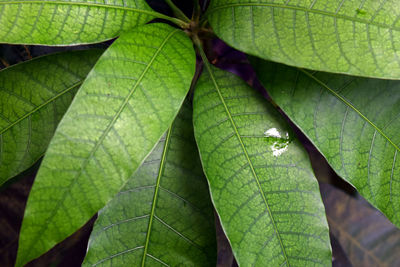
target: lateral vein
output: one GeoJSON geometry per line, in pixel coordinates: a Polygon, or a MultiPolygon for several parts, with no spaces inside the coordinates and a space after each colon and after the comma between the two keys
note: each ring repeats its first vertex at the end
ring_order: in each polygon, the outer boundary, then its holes
{"type": "Polygon", "coordinates": [[[383,137],[398,151],[400,151],[400,148],[376,125],[371,121],[359,110],[347,100],[320,80],[313,75],[309,73],[305,70],[299,68],[299,70],[309,77],[329,91],[330,93],[336,97],[341,101],[347,106],[349,107],[368,123],[383,137]]]}

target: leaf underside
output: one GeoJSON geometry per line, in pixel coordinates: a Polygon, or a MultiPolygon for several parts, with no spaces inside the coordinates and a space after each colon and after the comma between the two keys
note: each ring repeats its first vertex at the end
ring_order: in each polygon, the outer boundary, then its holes
{"type": "Polygon", "coordinates": [[[0,0],[0,43],[21,44],[66,45],[74,45],[104,41],[117,37],[121,32],[126,31],[136,26],[144,24],[154,18],[152,10],[148,5],[145,0],[131,0],[119,1],[115,0],[100,2],[89,0],[4,0],[0,0]]]}
{"type": "Polygon", "coordinates": [[[372,208],[366,201],[361,198],[356,199],[327,184],[323,184],[320,188],[324,199],[330,230],[339,241],[351,263],[355,266],[360,266],[371,267],[378,266],[387,267],[400,265],[400,231],[391,223],[378,211],[372,208]]]}
{"type": "Polygon", "coordinates": [[[308,137],[326,158],[328,162],[339,175],[353,185],[363,197],[380,210],[396,225],[400,227],[400,179],[400,163],[399,156],[400,137],[399,133],[400,127],[400,81],[380,80],[301,70],[275,63],[254,59],[253,64],[259,77],[274,100],[290,118],[308,137]]]}
{"type": "Polygon", "coordinates": [[[174,123],[142,165],[115,198],[100,212],[89,242],[89,249],[83,266],[215,266],[216,260],[215,228],[213,210],[208,191],[208,186],[202,170],[193,134],[192,113],[190,106],[187,102],[183,106],[174,123]]]}
{"type": "Polygon", "coordinates": [[[0,185],[35,163],[44,153],[51,139],[58,124],[71,102],[80,85],[103,51],[99,50],[89,50],[83,51],[65,52],[38,58],[10,67],[0,71],[0,185]]]}
{"type": "Polygon", "coordinates": [[[237,49],[262,58],[295,66],[323,71],[352,74],[361,76],[400,79],[400,2],[380,0],[336,1],[329,0],[307,1],[282,0],[278,1],[268,0],[251,1],[247,0],[213,0],[210,5],[207,15],[213,29],[220,38],[237,49]]]}
{"type": "Polygon", "coordinates": [[[278,112],[262,97],[236,76],[210,66],[207,72],[203,73],[196,88],[194,98],[194,126],[196,140],[199,148],[203,166],[210,185],[211,197],[220,217],[222,226],[230,242],[236,259],[240,265],[247,266],[254,265],[287,266],[311,265],[330,266],[331,256],[327,224],[317,182],[313,174],[308,157],[301,145],[288,131],[289,127],[278,112]]]}
{"type": "Polygon", "coordinates": [[[43,161],[29,197],[21,230],[17,267],[40,255],[71,234],[87,221],[117,193],[150,152],[171,124],[186,96],[195,70],[195,57],[191,41],[184,33],[165,24],[148,24],[123,35],[104,53],[88,76],[58,127],[43,161]]]}

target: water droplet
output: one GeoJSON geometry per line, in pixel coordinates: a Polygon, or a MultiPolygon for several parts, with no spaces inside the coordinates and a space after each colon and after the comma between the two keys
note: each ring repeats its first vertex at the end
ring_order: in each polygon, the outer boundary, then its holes
{"type": "Polygon", "coordinates": [[[271,146],[270,147],[272,151],[273,156],[277,157],[281,155],[288,149],[288,146],[290,142],[289,133],[287,132],[284,134],[279,132],[277,128],[271,128],[264,132],[265,137],[267,137],[269,142],[271,142],[271,146]]]}
{"type": "Polygon", "coordinates": [[[270,137],[281,138],[281,135],[277,129],[278,128],[272,128],[268,129],[268,130],[264,132],[264,134],[266,137],[270,137]]]}

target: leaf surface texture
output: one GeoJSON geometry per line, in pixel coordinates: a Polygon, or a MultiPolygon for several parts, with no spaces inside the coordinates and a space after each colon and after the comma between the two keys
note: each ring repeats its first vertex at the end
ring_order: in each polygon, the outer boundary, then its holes
{"type": "Polygon", "coordinates": [[[257,265],[286,266],[314,265],[327,266],[331,265],[331,255],[327,224],[317,182],[313,174],[307,154],[289,130],[288,126],[279,113],[264,99],[244,82],[232,74],[209,66],[208,71],[203,73],[196,88],[194,98],[194,123],[195,135],[205,172],[210,185],[211,197],[220,217],[222,226],[231,244],[236,259],[240,265],[246,266],[257,265]]]}
{"type": "Polygon", "coordinates": [[[348,195],[332,186],[324,183],[321,187],[321,191],[326,208],[327,216],[331,232],[337,238],[347,255],[353,266],[360,266],[371,267],[378,266],[387,267],[400,265],[400,230],[384,217],[385,216],[377,210],[371,207],[365,200],[360,197],[355,197],[348,195]]]}
{"type": "Polygon", "coordinates": [[[100,213],[93,230],[89,243],[89,249],[83,266],[211,266],[216,265],[216,240],[213,210],[209,195],[206,179],[203,174],[193,133],[191,104],[185,103],[174,123],[142,165],[119,193],[100,213]]]}
{"type": "Polygon", "coordinates": [[[58,124],[71,102],[76,92],[102,52],[101,50],[67,52],[45,56],[15,65],[0,71],[0,185],[6,181],[32,165],[43,155],[51,139],[58,124]]]}
{"type": "Polygon", "coordinates": [[[60,123],[43,161],[29,197],[21,232],[17,262],[18,266],[40,255],[71,234],[86,222],[118,192],[151,151],[171,124],[186,96],[195,70],[195,54],[189,38],[181,31],[165,24],[151,24],[136,28],[130,33],[125,34],[112,44],[99,60],[78,92],[70,108],[60,123]]]}
{"type": "Polygon", "coordinates": [[[213,0],[210,5],[208,12],[208,17],[212,27],[218,36],[230,45],[244,52],[266,59],[294,66],[330,72],[345,73],[362,76],[400,79],[400,2],[395,0],[359,0],[355,1],[343,0],[338,1],[326,0],[307,0],[303,1],[287,0],[213,0]]]}
{"type": "Polygon", "coordinates": [[[112,0],[99,2],[92,0],[0,0],[0,43],[25,44],[64,45],[74,45],[87,43],[100,42],[117,37],[121,32],[129,30],[136,26],[144,24],[152,19],[156,13],[152,11],[145,0],[112,0]]]}
{"type": "Polygon", "coordinates": [[[400,164],[399,155],[400,137],[399,133],[400,125],[400,83],[396,81],[371,79],[303,70],[261,60],[253,61],[259,77],[272,97],[288,116],[306,135],[323,155],[338,174],[353,185],[363,197],[380,210],[396,225],[400,227],[400,193],[400,164]]]}

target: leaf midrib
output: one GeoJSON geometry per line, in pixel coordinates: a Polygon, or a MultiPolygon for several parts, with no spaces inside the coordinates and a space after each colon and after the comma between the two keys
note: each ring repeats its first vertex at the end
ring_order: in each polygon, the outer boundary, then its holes
{"type": "Polygon", "coordinates": [[[65,5],[76,6],[97,7],[102,8],[119,9],[121,10],[134,12],[141,13],[153,16],[158,17],[162,14],[159,13],[154,11],[135,8],[128,7],[124,6],[105,4],[97,3],[83,2],[79,2],[57,1],[43,1],[37,0],[31,1],[27,0],[29,1],[12,1],[0,2],[0,5],[23,4],[36,4],[57,5],[65,5]]]}
{"type": "Polygon", "coordinates": [[[218,94],[221,101],[228,116],[232,126],[238,139],[244,154],[249,165],[254,178],[255,178],[258,188],[267,209],[267,211],[273,225],[274,231],[279,241],[282,252],[285,259],[284,263],[286,262],[289,267],[290,265],[288,259],[288,257],[278,230],[270,208],[265,195],[261,187],[261,184],[259,180],[258,176],[255,171],[254,167],[250,159],[247,151],[245,147],[242,139],[239,133],[236,125],[231,114],[221,93],[217,82],[216,81],[210,65],[202,49],[199,49],[205,62],[204,63],[210,75],[212,81],[218,94]]]}
{"type": "MultiPolygon", "coordinates": [[[[175,29],[175,30],[168,34],[167,36],[160,45],[160,46],[157,50],[144,70],[127,96],[112,120],[107,127],[86,159],[82,164],[78,173],[73,179],[71,183],[67,188],[71,188],[76,182],[82,173],[84,169],[105,138],[115,122],[119,117],[122,112],[126,106],[129,100],[139,85],[152,64],[167,42],[175,33],[179,31],[179,29],[175,29]]],[[[41,235],[41,234],[45,228],[49,225],[58,209],[61,204],[65,199],[70,190],[67,190],[62,196],[60,200],[57,202],[56,206],[53,211],[49,217],[47,224],[43,224],[39,232],[38,230],[36,236],[41,235]]],[[[34,244],[32,242],[30,249],[34,244]]]]}
{"type": "Polygon", "coordinates": [[[400,27],[395,27],[391,25],[386,24],[373,21],[370,21],[363,19],[335,13],[316,9],[312,9],[304,7],[288,5],[279,4],[265,3],[239,3],[235,4],[227,4],[218,6],[211,9],[207,12],[206,17],[217,10],[235,7],[270,7],[275,8],[288,9],[302,11],[308,13],[312,13],[332,17],[336,19],[342,19],[350,21],[362,23],[367,25],[371,25],[383,28],[386,28],[391,30],[400,31],[400,27]]]}
{"type": "Polygon", "coordinates": [[[152,228],[153,219],[155,215],[155,209],[157,201],[158,196],[158,192],[160,187],[161,178],[163,174],[165,168],[166,156],[171,137],[172,127],[172,125],[168,130],[168,131],[164,145],[162,156],[160,163],[160,166],[156,182],[155,189],[153,197],[151,210],[148,227],[146,235],[146,240],[145,242],[141,266],[144,267],[146,259],[149,242],[151,232],[152,228]]]}
{"type": "Polygon", "coordinates": [[[33,109],[29,112],[23,116],[19,118],[15,121],[13,122],[2,130],[0,131],[0,135],[4,134],[5,132],[16,125],[20,122],[36,112],[49,104],[78,86],[84,82],[82,81],[80,81],[74,84],[70,87],[62,91],[58,94],[49,99],[40,105],[33,109]]]}
{"type": "Polygon", "coordinates": [[[323,82],[317,78],[312,74],[303,69],[298,69],[317,83],[322,86],[326,89],[334,96],[355,112],[363,119],[368,123],[383,137],[398,151],[400,151],[400,148],[376,125],[370,120],[359,110],[354,106],[347,100],[338,93],[323,82]]]}

